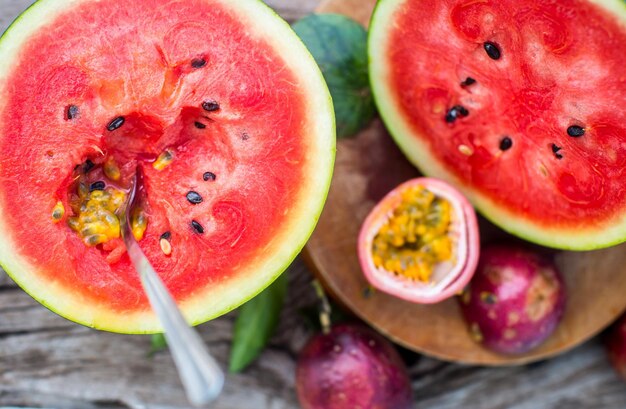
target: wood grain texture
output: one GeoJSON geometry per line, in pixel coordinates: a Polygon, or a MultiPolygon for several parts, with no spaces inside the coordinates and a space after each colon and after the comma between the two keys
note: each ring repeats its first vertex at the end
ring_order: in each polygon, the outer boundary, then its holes
{"type": "MultiPolygon", "coordinates": [[[[618,317],[626,307],[626,245],[595,252],[561,252],[557,254],[557,263],[565,278],[568,297],[568,304],[562,321],[557,330],[545,344],[525,355],[509,357],[493,353],[481,347],[469,335],[455,298],[435,305],[420,305],[407,302],[381,292],[363,293],[370,286],[361,272],[357,254],[357,239],[362,222],[373,207],[384,195],[401,183],[419,175],[417,171],[404,157],[380,122],[376,122],[355,138],[339,140],[335,172],[326,207],[315,232],[307,247],[307,253],[313,267],[333,294],[360,317],[396,342],[408,348],[442,359],[464,363],[488,365],[506,365],[526,363],[553,356],[572,348],[599,332],[618,317]]],[[[376,0],[326,0],[317,11],[343,13],[363,23],[368,22],[376,0]]],[[[484,242],[514,240],[482,219],[481,224],[481,236],[484,242]]]]}
{"type": "MultiPolygon", "coordinates": [[[[94,331],[69,322],[47,310],[15,286],[5,274],[0,271],[0,406],[24,406],[67,409],[188,408],[168,351],[160,352],[152,358],[147,357],[150,342],[148,336],[128,336],[94,331]]],[[[445,409],[623,409],[626,405],[626,388],[618,379],[608,365],[599,342],[595,340],[563,356],[543,363],[520,367],[493,369],[449,364],[406,351],[402,353],[410,365],[416,408],[445,409]]],[[[289,296],[278,333],[258,361],[242,374],[228,376],[224,394],[211,409],[298,409],[294,385],[295,356],[311,333],[304,324],[300,312],[301,308],[315,304],[315,297],[310,288],[311,276],[300,259],[291,267],[289,296]]],[[[202,335],[224,366],[227,361],[235,313],[198,327],[202,335]]],[[[316,0],[270,0],[270,4],[282,15],[293,20],[313,10],[316,0]]],[[[17,13],[29,5],[30,0],[0,0],[0,31],[4,29],[17,13]]]]}

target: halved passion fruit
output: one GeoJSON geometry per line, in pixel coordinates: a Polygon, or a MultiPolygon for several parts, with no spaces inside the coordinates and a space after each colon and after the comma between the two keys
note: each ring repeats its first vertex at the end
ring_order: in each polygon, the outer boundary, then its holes
{"type": "Polygon", "coordinates": [[[457,294],[470,280],[476,269],[479,253],[479,234],[476,216],[473,208],[461,193],[443,181],[430,178],[417,178],[401,184],[382,199],[365,220],[360,232],[358,243],[358,251],[361,268],[371,285],[384,292],[415,303],[436,303],[457,294]]]}

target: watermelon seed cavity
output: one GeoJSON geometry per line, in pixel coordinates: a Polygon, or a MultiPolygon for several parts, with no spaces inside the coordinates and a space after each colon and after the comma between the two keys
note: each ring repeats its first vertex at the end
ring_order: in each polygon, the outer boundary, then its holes
{"type": "Polygon", "coordinates": [[[196,69],[198,69],[204,67],[207,63],[205,59],[203,58],[196,58],[191,61],[191,66],[196,69]]]}
{"type": "Polygon", "coordinates": [[[563,157],[564,156],[560,153],[559,152],[562,148],[556,145],[557,144],[553,144],[551,145],[552,151],[557,159],[562,159],[563,157]]]}
{"type": "Polygon", "coordinates": [[[190,203],[195,205],[201,203],[203,200],[202,196],[198,193],[194,191],[189,191],[186,196],[187,199],[190,203]]]}
{"type": "Polygon", "coordinates": [[[445,117],[446,122],[451,123],[453,123],[459,117],[466,117],[469,115],[469,111],[464,107],[460,105],[455,105],[448,111],[445,117]]]}
{"type": "Polygon", "coordinates": [[[204,233],[204,229],[202,225],[196,221],[194,220],[192,220],[191,225],[194,230],[199,234],[203,234],[204,233]]]}
{"type": "Polygon", "coordinates": [[[95,164],[89,159],[87,159],[84,164],[83,166],[83,170],[85,174],[89,173],[95,166],[95,164]]]}
{"type": "Polygon", "coordinates": [[[572,137],[579,137],[584,136],[585,132],[584,128],[580,126],[574,125],[575,126],[570,126],[567,130],[568,135],[572,137]]]}
{"type": "Polygon", "coordinates": [[[512,139],[510,137],[506,136],[501,141],[499,146],[501,151],[505,151],[510,149],[512,147],[513,143],[512,139]]]}
{"type": "Polygon", "coordinates": [[[209,101],[205,101],[202,103],[202,107],[205,111],[209,112],[213,112],[219,110],[220,108],[220,104],[213,100],[209,101]]]}
{"type": "Polygon", "coordinates": [[[66,118],[67,120],[71,120],[77,118],[79,115],[79,110],[77,106],[75,105],[69,105],[66,109],[66,118]]]}
{"type": "Polygon", "coordinates": [[[203,180],[206,181],[215,181],[216,179],[216,175],[212,172],[205,172],[203,175],[203,180]]]}
{"type": "Polygon", "coordinates": [[[491,42],[485,42],[483,46],[487,54],[491,59],[495,60],[499,60],[501,57],[501,52],[499,48],[495,43],[491,42]]]}
{"type": "Polygon", "coordinates": [[[125,118],[121,116],[112,120],[107,126],[107,130],[112,132],[113,131],[117,130],[119,128],[124,124],[125,120],[125,118]]]}
{"type": "Polygon", "coordinates": [[[471,77],[467,77],[464,81],[461,82],[461,86],[464,87],[470,86],[476,83],[476,81],[475,79],[471,77]]]}

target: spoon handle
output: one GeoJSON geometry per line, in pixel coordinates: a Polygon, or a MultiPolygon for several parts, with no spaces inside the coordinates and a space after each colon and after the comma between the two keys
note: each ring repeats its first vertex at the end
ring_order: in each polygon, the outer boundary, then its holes
{"type": "Polygon", "coordinates": [[[147,296],[165,331],[165,336],[189,400],[194,405],[198,406],[205,405],[215,399],[221,391],[224,383],[224,374],[214,358],[209,354],[208,349],[196,331],[188,325],[172,297],[136,242],[126,235],[125,240],[129,256],[139,274],[147,296]]]}

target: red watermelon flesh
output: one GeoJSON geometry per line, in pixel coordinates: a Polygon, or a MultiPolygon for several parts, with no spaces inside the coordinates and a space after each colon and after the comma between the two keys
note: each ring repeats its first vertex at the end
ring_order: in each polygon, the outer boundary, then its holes
{"type": "MultiPolygon", "coordinates": [[[[39,2],[12,27],[2,41],[5,62],[0,68],[5,77],[0,83],[0,201],[5,239],[21,261],[13,260],[12,276],[30,293],[66,317],[100,328],[126,332],[140,332],[158,329],[149,314],[149,305],[120,238],[91,248],[64,222],[52,224],[50,214],[57,201],[62,201],[69,217],[74,167],[89,160],[97,164],[112,156],[122,169],[122,186],[138,163],[143,168],[148,226],[140,245],[176,299],[185,307],[191,319],[200,322],[238,305],[268,284],[295,256],[312,230],[328,189],[334,149],[331,107],[326,89],[310,56],[284,23],[256,0],[236,2],[200,0],[165,2],[158,0],[105,1],[77,0],[62,6],[50,0],[39,2]],[[172,163],[160,172],[150,164],[167,148],[175,154],[172,163]],[[171,232],[172,255],[165,256],[158,243],[164,232],[171,232]],[[203,201],[192,205],[185,196],[190,190],[200,194],[203,201]],[[23,36],[21,49],[13,53],[6,44],[23,36]],[[120,127],[111,131],[112,120],[125,118],[120,127]],[[202,235],[190,224],[194,220],[202,226],[202,235]],[[67,118],[70,105],[78,110],[67,118]],[[70,292],[72,300],[58,300],[70,292]],[[79,304],[91,311],[82,315],[79,304]],[[202,177],[208,171],[216,178],[202,177]]],[[[103,171],[95,168],[88,178],[95,181],[103,171]]]]}
{"type": "Polygon", "coordinates": [[[501,0],[385,0],[380,3],[373,20],[370,41],[373,83],[380,109],[393,135],[409,158],[426,173],[451,180],[465,192],[485,215],[504,228],[530,240],[556,247],[578,249],[602,247],[626,240],[626,109],[626,3],[620,0],[599,1],[571,0],[501,0]]]}

